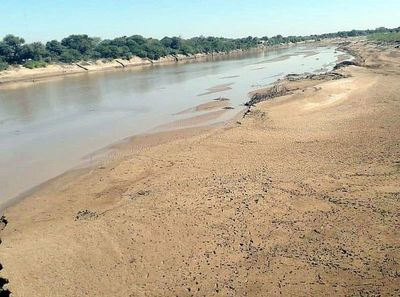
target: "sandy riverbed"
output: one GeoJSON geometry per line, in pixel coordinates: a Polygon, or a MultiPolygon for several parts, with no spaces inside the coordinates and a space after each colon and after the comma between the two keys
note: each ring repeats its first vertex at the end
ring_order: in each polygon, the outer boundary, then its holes
{"type": "Polygon", "coordinates": [[[1,275],[9,280],[8,288],[17,296],[345,296],[395,296],[399,294],[400,249],[399,236],[400,154],[400,51],[358,42],[350,46],[366,60],[364,67],[349,66],[338,71],[347,77],[336,80],[301,80],[280,83],[289,91],[287,95],[257,104],[246,116],[224,125],[167,132],[135,138],[118,146],[101,164],[68,173],[48,183],[17,204],[5,211],[7,224],[1,233],[0,259],[3,267],[1,275]]]}

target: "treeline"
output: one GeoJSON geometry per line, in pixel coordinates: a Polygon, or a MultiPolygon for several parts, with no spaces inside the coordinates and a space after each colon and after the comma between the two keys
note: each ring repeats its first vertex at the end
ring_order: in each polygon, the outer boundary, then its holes
{"type": "Polygon", "coordinates": [[[139,35],[102,40],[99,38],[86,35],[71,35],[59,41],[55,40],[50,41],[45,44],[38,42],[27,44],[23,38],[12,35],[5,36],[0,43],[0,70],[7,69],[9,65],[22,65],[29,68],[43,67],[50,63],[71,63],[84,60],[111,59],[120,58],[128,59],[134,56],[156,60],[163,56],[180,54],[187,55],[199,53],[224,52],[235,50],[244,50],[256,47],[262,44],[269,46],[338,37],[352,37],[379,33],[400,32],[400,27],[394,29],[380,28],[373,30],[355,30],[317,35],[301,36],[289,36],[285,37],[278,35],[270,38],[266,37],[259,38],[250,36],[245,38],[232,39],[219,37],[196,37],[188,39],[183,39],[179,37],[165,37],[160,40],[152,38],[145,38],[139,35]]]}
{"type": "MultiPolygon", "coordinates": [[[[383,33],[375,33],[368,36],[368,39],[376,41],[382,43],[400,43],[400,30],[399,32],[383,33]]],[[[398,47],[399,49],[400,45],[397,45],[397,49],[398,47]]]]}
{"type": "Polygon", "coordinates": [[[182,54],[186,55],[200,53],[221,52],[225,52],[237,49],[248,49],[257,46],[258,42],[257,38],[250,37],[237,39],[233,39],[210,37],[197,37],[189,39],[184,39],[177,37],[166,37],[160,40],[151,38],[145,38],[139,35],[119,37],[111,40],[104,40],[86,35],[71,35],[59,41],[53,40],[46,43],[36,42],[29,44],[25,44],[24,39],[11,35],[7,35],[0,43],[0,69],[5,69],[9,65],[23,65],[30,68],[42,67],[49,63],[71,63],[83,60],[112,59],[118,58],[129,59],[134,56],[155,60],[168,55],[182,54]]]}
{"type": "Polygon", "coordinates": [[[296,43],[304,41],[315,40],[317,41],[325,39],[336,38],[344,38],[362,36],[367,36],[373,34],[382,34],[400,32],[400,27],[396,28],[390,29],[382,27],[372,30],[361,30],[341,31],[334,33],[328,33],[316,35],[317,34],[305,36],[290,36],[284,37],[280,35],[275,36],[271,38],[266,37],[262,37],[260,40],[266,41],[268,45],[272,45],[292,43],[296,43]]]}

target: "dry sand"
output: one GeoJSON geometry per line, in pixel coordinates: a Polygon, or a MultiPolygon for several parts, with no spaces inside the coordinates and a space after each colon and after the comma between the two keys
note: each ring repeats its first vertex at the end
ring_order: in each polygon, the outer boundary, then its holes
{"type": "Polygon", "coordinates": [[[397,51],[359,42],[351,46],[365,59],[365,67],[350,66],[339,71],[352,77],[335,80],[306,80],[282,83],[291,94],[257,104],[244,118],[219,127],[175,131],[137,138],[118,147],[118,153],[97,166],[66,174],[42,187],[26,199],[5,211],[8,222],[1,234],[0,260],[3,267],[1,272],[14,296],[330,296],[400,296],[399,206],[400,186],[400,57],[397,51]]]}

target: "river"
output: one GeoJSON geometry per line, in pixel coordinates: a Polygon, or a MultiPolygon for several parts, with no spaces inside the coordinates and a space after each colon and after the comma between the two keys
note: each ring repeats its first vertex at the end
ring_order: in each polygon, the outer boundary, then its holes
{"type": "Polygon", "coordinates": [[[332,69],[341,53],[333,47],[298,46],[285,49],[250,53],[243,56],[210,58],[207,61],[154,66],[69,76],[16,88],[1,87],[0,92],[0,205],[14,197],[47,180],[79,165],[85,156],[110,144],[132,135],[159,130],[167,123],[194,116],[190,113],[177,114],[178,112],[220,97],[229,98],[232,109],[217,118],[201,123],[203,125],[227,120],[242,109],[244,104],[248,99],[248,92],[268,85],[289,73],[322,72],[332,69]]]}

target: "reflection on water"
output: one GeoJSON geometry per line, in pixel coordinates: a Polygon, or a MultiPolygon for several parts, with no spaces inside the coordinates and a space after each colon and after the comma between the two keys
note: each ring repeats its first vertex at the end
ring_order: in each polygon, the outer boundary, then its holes
{"type": "Polygon", "coordinates": [[[255,88],[262,87],[289,73],[313,72],[319,69],[331,67],[341,53],[335,53],[335,48],[323,47],[298,47],[279,51],[259,52],[237,57],[220,57],[208,58],[208,61],[160,65],[70,76],[15,89],[0,89],[0,199],[0,203],[74,166],[78,165],[82,157],[111,143],[132,135],[148,131],[158,126],[194,115],[177,115],[178,112],[221,96],[229,98],[235,110],[226,113],[229,117],[240,110],[240,105],[247,101],[247,93],[255,88]],[[217,88],[222,85],[229,85],[229,88],[217,88]]]}

